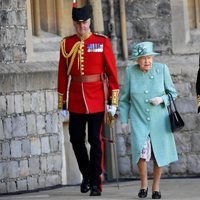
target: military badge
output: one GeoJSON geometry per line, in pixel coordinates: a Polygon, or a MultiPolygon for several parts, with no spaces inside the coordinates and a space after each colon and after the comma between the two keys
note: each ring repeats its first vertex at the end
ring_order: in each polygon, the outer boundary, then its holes
{"type": "Polygon", "coordinates": [[[96,43],[98,44],[94,43],[90,43],[92,44],[88,44],[87,47],[87,52],[103,52],[103,44],[96,43]]]}

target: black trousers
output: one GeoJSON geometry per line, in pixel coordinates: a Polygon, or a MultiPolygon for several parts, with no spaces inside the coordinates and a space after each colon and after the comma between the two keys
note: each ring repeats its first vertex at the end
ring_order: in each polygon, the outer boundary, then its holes
{"type": "Polygon", "coordinates": [[[104,120],[104,112],[95,113],[89,114],[83,114],[71,113],[70,111],[69,125],[70,143],[71,141],[72,145],[78,164],[80,171],[82,174],[83,178],[89,179],[91,185],[96,186],[101,190],[102,190],[102,183],[101,176],[103,169],[103,148],[102,135],[104,120]],[[86,124],[88,124],[88,141],[90,145],[90,150],[89,155],[86,146],[85,139],[86,135],[86,124]]]}

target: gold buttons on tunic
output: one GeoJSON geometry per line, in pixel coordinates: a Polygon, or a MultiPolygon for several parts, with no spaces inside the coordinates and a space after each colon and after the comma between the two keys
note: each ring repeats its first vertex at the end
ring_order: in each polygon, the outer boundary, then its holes
{"type": "Polygon", "coordinates": [[[83,58],[84,52],[84,41],[81,41],[80,50],[80,65],[81,63],[80,67],[80,71],[81,75],[84,75],[84,56],[83,58]]]}

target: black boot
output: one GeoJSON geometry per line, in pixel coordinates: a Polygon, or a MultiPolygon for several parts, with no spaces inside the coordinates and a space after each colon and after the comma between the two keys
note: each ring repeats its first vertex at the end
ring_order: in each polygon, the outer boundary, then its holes
{"type": "Polygon", "coordinates": [[[90,187],[89,180],[84,178],[82,181],[81,186],[80,184],[80,189],[81,193],[87,193],[90,189],[90,187]]]}
{"type": "Polygon", "coordinates": [[[152,195],[152,199],[161,199],[161,192],[159,191],[153,191],[152,195]]]}
{"type": "Polygon", "coordinates": [[[138,197],[141,198],[146,198],[148,193],[148,188],[146,189],[140,189],[139,194],[138,192],[138,197]]]}
{"type": "Polygon", "coordinates": [[[101,196],[101,190],[96,186],[91,186],[91,189],[90,196],[101,196]]]}

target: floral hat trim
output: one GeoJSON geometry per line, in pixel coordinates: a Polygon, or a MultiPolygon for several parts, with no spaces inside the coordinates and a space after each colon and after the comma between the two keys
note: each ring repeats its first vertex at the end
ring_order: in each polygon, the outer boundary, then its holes
{"type": "Polygon", "coordinates": [[[140,57],[148,55],[159,55],[159,53],[153,52],[153,43],[151,42],[143,42],[143,43],[135,45],[133,48],[132,55],[130,59],[133,59],[134,60],[140,57]]]}

